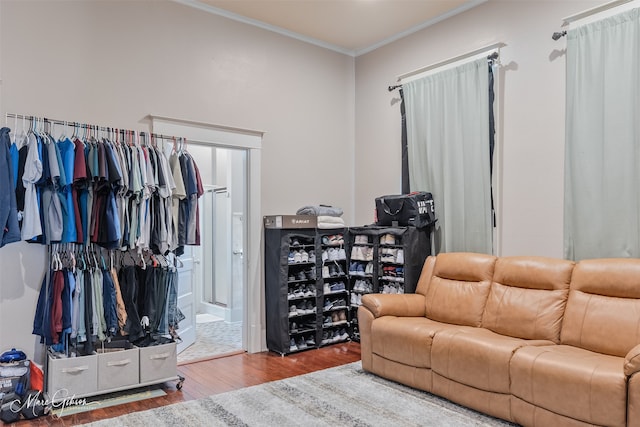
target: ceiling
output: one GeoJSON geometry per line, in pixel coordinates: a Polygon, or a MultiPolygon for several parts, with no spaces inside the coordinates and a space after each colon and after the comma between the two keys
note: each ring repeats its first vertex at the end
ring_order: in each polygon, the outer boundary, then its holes
{"type": "Polygon", "coordinates": [[[488,0],[175,0],[177,1],[213,13],[280,33],[343,53],[355,56],[365,53],[482,3],[488,0]]]}

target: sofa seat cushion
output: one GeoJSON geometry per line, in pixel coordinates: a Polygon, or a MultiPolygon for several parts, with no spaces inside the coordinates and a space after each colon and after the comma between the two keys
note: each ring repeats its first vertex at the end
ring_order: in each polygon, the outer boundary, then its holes
{"type": "Polygon", "coordinates": [[[517,349],[529,345],[547,345],[554,344],[550,341],[544,340],[531,341],[500,335],[483,328],[468,328],[463,330],[443,330],[437,333],[433,339],[431,354],[431,367],[433,371],[441,376],[465,385],[486,391],[506,394],[510,393],[509,363],[512,356],[517,349]]]}
{"type": "Polygon", "coordinates": [[[511,382],[511,393],[524,401],[552,412],[590,424],[614,426],[624,426],[626,422],[626,404],[627,400],[626,379],[623,373],[624,358],[596,353],[572,346],[556,345],[557,346],[528,347],[519,349],[512,358],[510,366],[511,382]]]}
{"type": "Polygon", "coordinates": [[[462,326],[451,325],[430,320],[424,317],[406,317],[384,316],[374,320],[371,329],[372,353],[389,360],[420,368],[431,368],[431,347],[433,336],[439,331],[451,329],[459,330],[462,326]]]}

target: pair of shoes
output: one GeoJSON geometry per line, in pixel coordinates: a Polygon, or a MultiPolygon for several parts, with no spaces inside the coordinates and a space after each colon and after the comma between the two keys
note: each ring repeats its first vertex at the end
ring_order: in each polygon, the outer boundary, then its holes
{"type": "Polygon", "coordinates": [[[373,264],[372,262],[368,262],[366,266],[364,272],[364,276],[368,276],[373,275],[373,264]]]}
{"type": "Polygon", "coordinates": [[[296,237],[290,237],[289,240],[289,246],[294,247],[305,246],[314,244],[314,238],[312,237],[298,236],[296,237]]]}
{"type": "Polygon", "coordinates": [[[312,314],[316,312],[316,308],[312,301],[308,300],[306,301],[302,301],[302,302],[298,304],[297,310],[297,314],[299,315],[312,314]]]}
{"type": "Polygon", "coordinates": [[[316,276],[316,273],[314,268],[309,269],[297,271],[295,274],[291,274],[289,277],[289,281],[298,281],[311,280],[315,280],[316,276]]]}
{"type": "Polygon", "coordinates": [[[360,306],[362,303],[362,299],[361,301],[362,295],[357,293],[352,293],[350,299],[351,305],[358,306],[360,306]]]}
{"type": "Polygon", "coordinates": [[[322,238],[322,242],[324,245],[331,246],[340,246],[344,244],[344,238],[342,234],[336,234],[338,235],[333,235],[323,236],[322,238]]]}
{"type": "Polygon", "coordinates": [[[337,260],[337,252],[335,248],[324,249],[323,252],[322,257],[323,261],[333,261],[337,260]]]}
{"type": "Polygon", "coordinates": [[[344,291],[346,288],[344,282],[334,282],[336,283],[332,283],[329,288],[330,290],[330,292],[337,292],[344,291]]]}
{"type": "Polygon", "coordinates": [[[311,285],[301,285],[294,288],[289,287],[288,298],[289,300],[299,298],[309,297],[313,297],[316,295],[316,291],[315,286],[311,285]]]}
{"type": "Polygon", "coordinates": [[[289,317],[293,317],[298,315],[298,312],[297,307],[294,303],[293,305],[289,306],[289,317]]]}
{"type": "Polygon", "coordinates": [[[332,341],[333,336],[333,332],[331,331],[324,331],[323,334],[321,342],[321,345],[325,345],[331,343],[332,341]]]}
{"type": "Polygon", "coordinates": [[[341,340],[341,336],[339,332],[337,331],[338,330],[334,331],[328,330],[330,331],[324,331],[323,333],[323,337],[321,343],[323,345],[334,343],[335,343],[341,340]]]}
{"type": "Polygon", "coordinates": [[[330,248],[326,250],[323,250],[323,254],[322,257],[323,261],[332,261],[345,260],[346,258],[346,253],[344,249],[345,248],[330,248]]]}
{"type": "Polygon", "coordinates": [[[383,269],[383,277],[390,278],[395,278],[396,276],[396,268],[393,266],[384,266],[383,269]]]}
{"type": "Polygon", "coordinates": [[[379,243],[382,245],[395,245],[396,243],[396,239],[394,235],[389,233],[381,235],[379,243]]]}
{"type": "Polygon", "coordinates": [[[346,329],[342,328],[341,330],[340,328],[339,334],[340,340],[346,340],[350,337],[349,336],[347,332],[346,329]]]}
{"type": "Polygon", "coordinates": [[[345,299],[341,298],[334,302],[333,308],[335,309],[338,308],[346,308],[346,303],[345,299]]]}
{"type": "Polygon", "coordinates": [[[354,244],[367,244],[369,243],[367,235],[356,235],[354,239],[354,244]]]}
{"type": "Polygon", "coordinates": [[[290,251],[288,257],[288,263],[290,264],[305,263],[309,262],[309,253],[304,250],[305,249],[299,249],[301,250],[294,251],[290,251]]]}
{"type": "Polygon", "coordinates": [[[313,335],[309,335],[305,342],[308,347],[315,347],[316,345],[315,337],[313,335]]]}
{"type": "Polygon", "coordinates": [[[393,248],[383,247],[380,251],[380,261],[382,262],[395,263],[398,251],[398,249],[397,248],[393,248]]]}
{"type": "Polygon", "coordinates": [[[343,276],[346,274],[339,263],[335,262],[336,263],[328,265],[330,277],[334,277],[343,276]]]}
{"type": "Polygon", "coordinates": [[[323,309],[325,312],[327,311],[336,309],[341,308],[346,308],[346,301],[342,298],[334,299],[328,298],[324,300],[323,309]]]}
{"type": "Polygon", "coordinates": [[[301,336],[296,343],[299,350],[303,350],[307,348],[306,340],[301,336]]]}
{"type": "Polygon", "coordinates": [[[290,352],[298,351],[299,350],[295,340],[294,338],[291,338],[290,343],[290,352]]]}
{"type": "Polygon", "coordinates": [[[359,262],[351,262],[349,268],[349,274],[353,276],[364,276],[365,274],[365,268],[363,264],[359,262]]]}
{"type": "Polygon", "coordinates": [[[385,294],[403,294],[404,290],[403,286],[400,285],[400,286],[389,283],[390,284],[385,284],[383,287],[382,293],[385,294]]]}
{"type": "Polygon", "coordinates": [[[326,344],[335,343],[348,340],[349,336],[345,329],[343,328],[339,330],[327,331],[326,330],[323,334],[322,344],[326,344]]]}
{"type": "Polygon", "coordinates": [[[404,264],[404,254],[403,249],[398,249],[396,256],[395,263],[400,264],[404,264]]]}
{"type": "Polygon", "coordinates": [[[356,280],[352,290],[355,292],[359,292],[363,293],[372,292],[372,285],[369,281],[365,280],[356,280]]]}
{"type": "Polygon", "coordinates": [[[373,248],[366,246],[353,246],[351,252],[351,259],[354,260],[369,261],[373,260],[373,248]]]}
{"type": "Polygon", "coordinates": [[[335,323],[348,320],[347,319],[346,316],[346,311],[344,310],[339,310],[341,311],[336,311],[331,314],[331,319],[333,323],[335,323]]]}

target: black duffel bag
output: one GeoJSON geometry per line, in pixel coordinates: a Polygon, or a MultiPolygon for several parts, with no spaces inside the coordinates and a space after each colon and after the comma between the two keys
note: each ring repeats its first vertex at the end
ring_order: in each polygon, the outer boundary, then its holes
{"type": "Polygon", "coordinates": [[[375,199],[376,207],[376,225],[392,226],[395,223],[400,226],[414,226],[418,228],[423,228],[434,224],[436,221],[434,205],[432,194],[427,192],[413,192],[409,194],[380,196],[375,199]]]}

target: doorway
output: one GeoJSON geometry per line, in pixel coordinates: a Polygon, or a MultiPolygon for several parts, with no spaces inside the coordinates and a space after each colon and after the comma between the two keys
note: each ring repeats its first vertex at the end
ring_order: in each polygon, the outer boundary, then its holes
{"type": "Polygon", "coordinates": [[[193,343],[186,342],[178,348],[178,362],[183,363],[242,351],[246,348],[242,340],[245,280],[244,244],[246,233],[244,219],[247,211],[246,182],[247,171],[246,150],[215,146],[208,144],[191,144],[188,150],[197,161],[205,194],[199,200],[200,245],[192,249],[192,266],[195,318],[195,339],[193,343]]]}
{"type": "MultiPolygon", "coordinates": [[[[263,132],[253,130],[233,128],[194,121],[155,116],[149,116],[153,133],[182,136],[188,141],[188,148],[199,166],[203,161],[210,165],[206,170],[200,166],[201,175],[206,172],[211,175],[203,181],[211,186],[210,198],[215,196],[216,190],[226,186],[230,194],[232,230],[241,228],[244,233],[231,234],[231,267],[226,264],[231,276],[242,277],[242,286],[234,285],[226,303],[231,305],[222,318],[229,316],[229,320],[241,319],[242,349],[251,353],[261,351],[266,347],[264,336],[264,310],[263,305],[261,244],[262,224],[260,200],[261,148],[263,132]],[[225,170],[222,165],[238,165],[226,169],[225,176],[245,190],[243,198],[234,199],[233,194],[239,193],[217,177],[225,170]],[[234,200],[241,199],[244,204],[240,209],[234,200]]],[[[178,305],[186,316],[179,329],[183,342],[178,347],[179,352],[190,346],[196,339],[197,313],[205,310],[200,302],[206,286],[214,285],[211,279],[206,279],[203,270],[213,251],[209,249],[209,254],[203,254],[206,245],[192,247],[192,270],[179,285],[178,305]]],[[[207,309],[218,309],[226,302],[213,299],[205,302],[207,309]]],[[[200,222],[206,219],[205,215],[201,212],[200,222]]],[[[206,312],[201,314],[201,318],[212,314],[206,312]]],[[[208,225],[215,225],[209,216],[208,225]]],[[[200,203],[205,203],[207,199],[203,196],[200,203]]],[[[212,297],[216,289],[210,289],[212,297]]]]}

